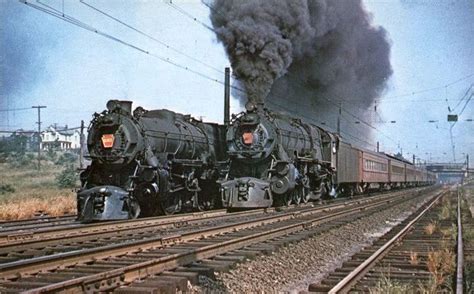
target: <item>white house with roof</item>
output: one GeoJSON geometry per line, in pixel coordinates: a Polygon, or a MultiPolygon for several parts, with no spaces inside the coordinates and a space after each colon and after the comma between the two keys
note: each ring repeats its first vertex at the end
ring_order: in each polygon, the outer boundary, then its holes
{"type": "Polygon", "coordinates": [[[67,124],[65,127],[49,126],[46,130],[41,133],[41,149],[46,150],[52,148],[56,148],[61,150],[76,149],[80,149],[80,132],[76,129],[68,129],[67,124]]]}

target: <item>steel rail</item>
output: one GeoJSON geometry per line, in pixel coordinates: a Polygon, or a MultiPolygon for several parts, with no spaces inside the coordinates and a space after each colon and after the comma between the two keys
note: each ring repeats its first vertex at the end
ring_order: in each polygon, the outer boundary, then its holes
{"type": "MultiPolygon", "coordinates": [[[[291,220],[290,224],[285,223],[280,227],[260,231],[246,236],[242,236],[197,248],[190,249],[182,253],[177,253],[130,265],[124,267],[49,285],[30,290],[24,293],[38,293],[64,291],[71,293],[76,293],[96,291],[118,283],[129,283],[136,279],[168,270],[200,260],[208,258],[250,245],[306,229],[325,222],[355,214],[361,211],[370,211],[397,200],[401,201],[412,195],[404,194],[393,199],[373,200],[366,204],[338,211],[331,214],[309,219],[300,219],[305,216],[310,218],[318,209],[304,213],[293,213],[282,216],[274,216],[265,220],[254,221],[208,229],[204,231],[193,232],[171,237],[170,242],[178,241],[182,242],[195,240],[208,236],[213,236],[266,225],[275,224],[285,220],[291,220]]],[[[152,244],[148,244],[150,248],[155,248],[161,244],[159,240],[152,244]]],[[[140,250],[146,249],[141,245],[140,250]]]]}
{"type": "Polygon", "coordinates": [[[42,216],[25,219],[5,220],[0,220],[0,227],[2,227],[6,225],[16,225],[19,223],[37,222],[46,221],[46,222],[51,221],[60,220],[64,218],[76,218],[77,216],[78,215],[68,214],[67,215],[55,216],[42,216]]]}
{"type": "Polygon", "coordinates": [[[25,244],[29,242],[35,242],[49,239],[70,237],[74,236],[83,235],[94,231],[96,234],[128,228],[136,228],[137,226],[158,225],[166,222],[177,221],[185,222],[193,219],[223,215],[228,212],[224,209],[209,211],[197,212],[185,214],[161,216],[127,220],[111,221],[87,224],[84,224],[80,226],[70,226],[55,228],[43,229],[32,231],[21,231],[14,233],[4,233],[0,232],[0,248],[10,245],[25,244]]]}
{"type": "Polygon", "coordinates": [[[462,225],[461,204],[461,200],[459,188],[458,187],[457,196],[457,225],[458,229],[457,236],[457,257],[456,280],[456,294],[463,294],[463,273],[464,261],[463,244],[462,225]]]}
{"type": "Polygon", "coordinates": [[[60,224],[74,221],[77,217],[76,215],[63,215],[65,216],[49,217],[42,217],[26,219],[13,220],[7,221],[9,220],[0,220],[0,233],[17,229],[34,228],[34,226],[52,226],[60,224]]]}
{"type": "Polygon", "coordinates": [[[375,264],[378,261],[390,251],[393,246],[395,246],[396,242],[404,236],[422,216],[432,208],[436,204],[439,199],[447,193],[446,191],[443,191],[438,194],[432,199],[430,204],[423,210],[401,230],[392,238],[376,251],[355,269],[344,277],[341,281],[332,288],[327,292],[331,294],[340,293],[347,293],[375,264]]]}

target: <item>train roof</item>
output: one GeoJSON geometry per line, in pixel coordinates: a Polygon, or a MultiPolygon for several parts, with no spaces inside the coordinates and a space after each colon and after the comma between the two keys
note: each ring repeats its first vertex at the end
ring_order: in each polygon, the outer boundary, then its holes
{"type": "Polygon", "coordinates": [[[402,157],[395,156],[390,154],[385,153],[386,156],[390,158],[398,160],[407,164],[413,165],[414,164],[410,161],[402,157]]]}

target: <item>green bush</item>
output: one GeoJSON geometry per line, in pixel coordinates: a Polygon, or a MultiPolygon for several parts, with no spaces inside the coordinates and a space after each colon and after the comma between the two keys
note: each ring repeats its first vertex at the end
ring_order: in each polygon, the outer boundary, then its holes
{"type": "Polygon", "coordinates": [[[0,187],[0,195],[2,195],[8,193],[14,193],[15,191],[14,187],[12,185],[8,184],[1,184],[0,187]]]}
{"type": "Polygon", "coordinates": [[[9,155],[9,153],[8,152],[4,152],[0,151],[0,163],[6,163],[8,159],[9,155]]]}
{"type": "Polygon", "coordinates": [[[55,164],[58,165],[66,165],[72,164],[77,160],[77,156],[75,154],[67,152],[67,153],[62,154],[56,161],[55,164]]]}
{"type": "Polygon", "coordinates": [[[46,154],[49,160],[54,161],[55,161],[57,157],[57,153],[55,152],[54,148],[50,147],[52,148],[49,148],[46,152],[46,154]]]}
{"type": "Polygon", "coordinates": [[[78,176],[76,171],[73,165],[68,165],[56,178],[56,183],[58,187],[63,188],[71,188],[75,187],[78,179],[78,176]]]}
{"type": "Polygon", "coordinates": [[[14,168],[27,167],[34,164],[33,160],[34,159],[22,152],[18,152],[16,153],[12,153],[9,157],[8,159],[10,166],[14,168]]]}

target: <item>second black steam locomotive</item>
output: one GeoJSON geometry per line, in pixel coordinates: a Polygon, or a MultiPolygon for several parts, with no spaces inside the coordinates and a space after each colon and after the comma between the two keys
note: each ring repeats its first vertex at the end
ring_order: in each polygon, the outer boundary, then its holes
{"type": "Polygon", "coordinates": [[[131,110],[132,102],[126,101],[110,100],[107,104],[107,110],[95,115],[90,125],[87,143],[92,163],[81,175],[82,188],[77,195],[77,205],[79,220],[86,221],[135,218],[139,216],[150,216],[160,214],[171,214],[188,208],[198,210],[211,209],[219,204],[218,187],[217,181],[219,177],[221,163],[225,160],[226,154],[224,149],[225,129],[222,125],[201,122],[191,117],[166,110],[146,110],[141,107],[131,110]]]}
{"type": "Polygon", "coordinates": [[[285,205],[341,195],[350,196],[354,194],[367,192],[372,189],[382,190],[401,187],[431,184],[436,182],[436,175],[419,168],[402,159],[393,157],[383,153],[369,151],[344,142],[340,137],[317,126],[280,113],[272,112],[258,104],[247,103],[246,111],[236,116],[228,129],[226,138],[230,164],[229,170],[221,184],[221,194],[224,207],[233,208],[247,208],[268,207],[274,204],[285,205]]]}

